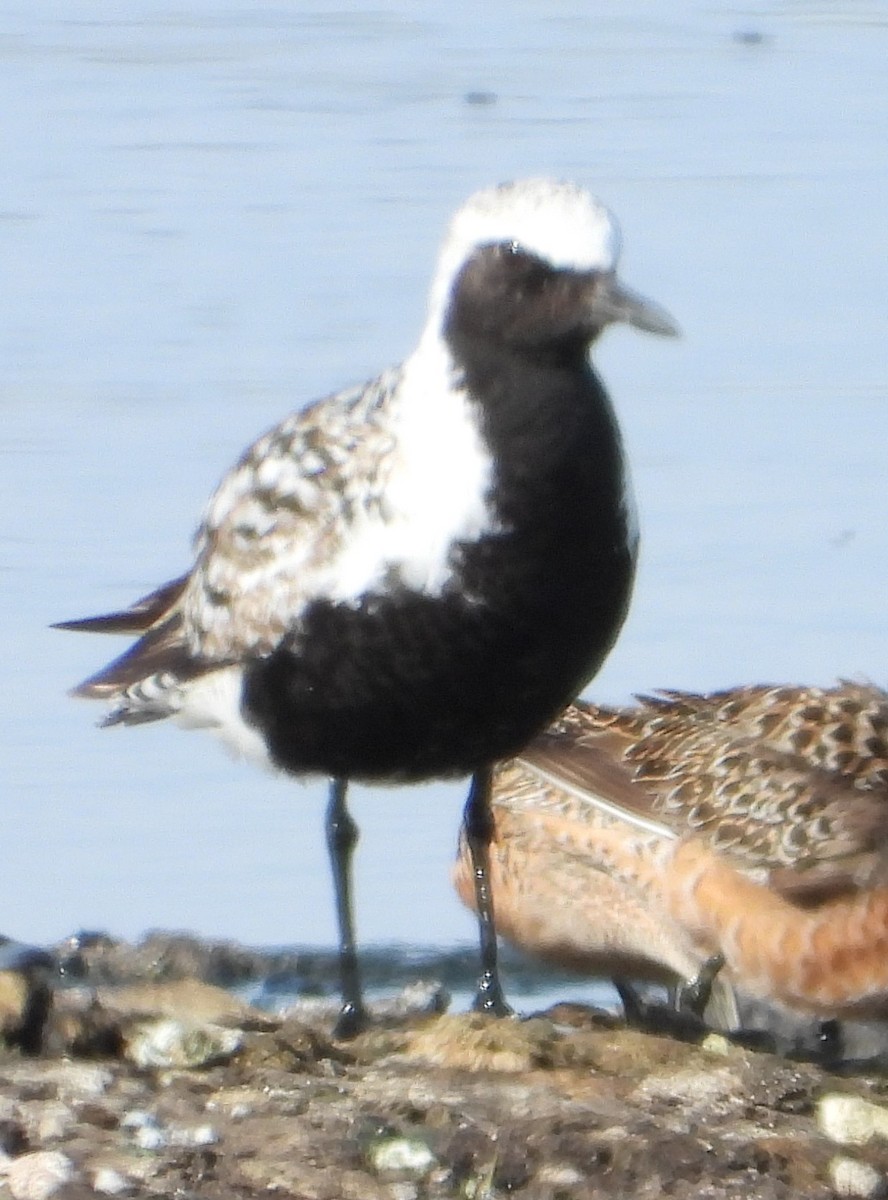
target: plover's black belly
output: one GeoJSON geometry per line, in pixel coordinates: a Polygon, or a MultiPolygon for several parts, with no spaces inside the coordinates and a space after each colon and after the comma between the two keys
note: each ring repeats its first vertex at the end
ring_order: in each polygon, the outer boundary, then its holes
{"type": "Polygon", "coordinates": [[[540,632],[502,622],[456,598],[444,600],[412,596],[380,600],[371,611],[324,603],[315,605],[306,623],[306,640],[299,654],[282,649],[248,669],[245,676],[245,713],[258,724],[278,765],[297,773],[319,772],[356,778],[412,780],[471,771],[479,765],[515,753],[593,672],[609,647],[594,636],[566,646],[563,636],[540,637],[540,632]]]}
{"type": "Polygon", "coordinates": [[[304,615],[297,640],[245,669],[244,714],[261,732],[277,765],[296,773],[323,773],[353,778],[404,781],[464,773],[518,751],[596,672],[620,629],[632,587],[634,539],[627,527],[625,482],[619,444],[607,401],[595,378],[586,369],[576,386],[582,395],[582,435],[572,430],[569,453],[551,447],[558,468],[547,469],[538,438],[529,441],[536,466],[525,470],[516,454],[498,474],[498,507],[511,532],[490,535],[457,551],[459,569],[443,595],[422,595],[402,587],[366,597],[357,605],[315,601],[304,615]]]}

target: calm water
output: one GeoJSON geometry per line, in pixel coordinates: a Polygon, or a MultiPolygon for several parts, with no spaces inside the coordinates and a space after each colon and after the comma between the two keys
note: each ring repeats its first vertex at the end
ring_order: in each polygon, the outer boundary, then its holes
{"type": "MultiPolygon", "coordinates": [[[[172,0],[166,3],[10,2],[0,29],[0,121],[3,127],[0,445],[0,760],[2,771],[0,929],[39,942],[90,925],[132,937],[150,927],[179,927],[254,943],[329,943],[334,929],[321,834],[323,793],[231,764],[209,739],[165,728],[96,731],[97,709],[65,698],[65,688],[99,666],[120,644],[49,631],[50,621],[122,605],[185,566],[190,536],[209,490],[246,443],[291,408],[399,359],[417,336],[435,250],[448,215],[477,185],[543,171],[587,182],[616,209],[625,231],[624,278],[671,309],[686,333],[675,345],[614,330],[597,355],[622,417],[643,519],[643,562],[631,618],[593,693],[611,701],[660,685],[707,688],[758,679],[827,682],[840,674],[885,680],[888,532],[884,511],[888,433],[888,73],[888,4],[791,2],[742,5],[578,0],[279,5],[172,0]]],[[[360,938],[446,945],[474,938],[473,923],[451,895],[447,877],[464,789],[440,785],[414,792],[356,792],[360,938]]]]}

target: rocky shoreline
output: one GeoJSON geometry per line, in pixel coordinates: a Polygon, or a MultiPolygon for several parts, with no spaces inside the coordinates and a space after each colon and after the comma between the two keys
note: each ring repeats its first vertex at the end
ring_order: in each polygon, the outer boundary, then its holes
{"type": "Polygon", "coordinates": [[[472,1014],[446,1015],[442,988],[419,984],[381,1012],[375,1029],[347,1044],[331,1039],[333,1008],[322,1000],[273,1016],[232,993],[257,967],[248,949],[155,934],[135,947],[99,937],[75,939],[58,949],[69,983],[54,992],[38,1054],[16,1046],[16,1010],[21,1018],[28,993],[21,973],[0,971],[0,1012],[8,1044],[0,1056],[0,1188],[17,1200],[95,1196],[251,1197],[270,1194],[302,1200],[423,1200],[427,1198],[567,1200],[584,1197],[816,1197],[885,1195],[888,1176],[888,1081],[874,1066],[830,1072],[815,1063],[791,1061],[711,1034],[685,1032],[685,1040],[634,1030],[615,1018],[580,1005],[563,1005],[530,1019],[495,1022],[472,1014]]]}

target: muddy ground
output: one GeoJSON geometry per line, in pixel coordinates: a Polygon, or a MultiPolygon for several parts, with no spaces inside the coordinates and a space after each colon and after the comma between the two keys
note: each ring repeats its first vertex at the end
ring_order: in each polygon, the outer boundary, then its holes
{"type": "MultiPolygon", "coordinates": [[[[273,1018],[206,980],[206,963],[108,943],[80,954],[69,985],[56,993],[36,1055],[14,1045],[32,984],[17,974],[0,977],[0,1004],[10,1045],[0,1055],[0,1188],[19,1200],[107,1195],[198,1197],[280,1196],[318,1200],[421,1200],[427,1198],[566,1200],[583,1197],[819,1197],[887,1194],[888,1081],[874,1067],[833,1070],[733,1044],[720,1036],[690,1035],[690,1042],[638,1031],[593,1010],[568,1005],[530,1019],[495,1022],[475,1015],[391,1012],[386,1023],[350,1043],[333,1040],[329,1007],[301,1007],[299,1014],[273,1018]],[[130,976],[117,968],[129,953],[130,976]]],[[[431,1010],[441,1003],[435,988],[417,989],[416,997],[431,1010]]]]}

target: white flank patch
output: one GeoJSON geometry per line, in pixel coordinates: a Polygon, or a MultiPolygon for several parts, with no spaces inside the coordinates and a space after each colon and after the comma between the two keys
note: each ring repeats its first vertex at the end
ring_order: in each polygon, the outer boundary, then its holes
{"type": "Polygon", "coordinates": [[[409,588],[428,595],[440,595],[453,573],[451,554],[455,542],[473,541],[499,527],[487,499],[493,475],[493,459],[482,437],[467,394],[455,384],[453,362],[442,339],[427,337],[404,365],[400,381],[391,402],[391,426],[397,445],[380,504],[357,516],[344,543],[315,592],[343,602],[355,601],[368,592],[384,590],[391,571],[409,588]]]}
{"type": "Polygon", "coordinates": [[[243,678],[243,668],[232,666],[206,673],[182,687],[181,707],[175,715],[176,722],[186,729],[205,729],[219,737],[229,752],[268,769],[274,769],[263,738],[257,728],[247,723],[241,709],[243,678]]]}
{"type": "Polygon", "coordinates": [[[453,218],[439,258],[430,298],[429,325],[441,329],[455,276],[475,249],[488,244],[511,243],[547,262],[556,269],[611,272],[616,268],[620,250],[620,233],[615,219],[608,209],[588,192],[572,183],[543,178],[534,178],[489,188],[474,194],[453,218]]]}

